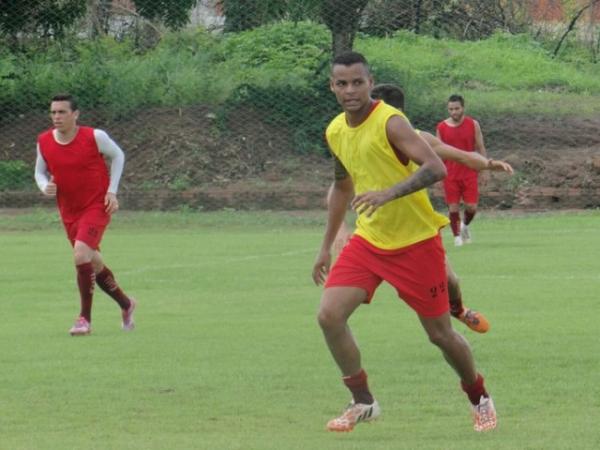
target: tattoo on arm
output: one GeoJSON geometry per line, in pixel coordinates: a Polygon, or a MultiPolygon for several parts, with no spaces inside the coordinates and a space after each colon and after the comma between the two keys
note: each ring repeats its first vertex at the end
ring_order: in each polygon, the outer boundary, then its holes
{"type": "Polygon", "coordinates": [[[421,168],[406,180],[391,187],[391,191],[394,199],[396,199],[411,194],[429,186],[440,180],[440,177],[430,168],[426,166],[422,166],[421,168]]]}

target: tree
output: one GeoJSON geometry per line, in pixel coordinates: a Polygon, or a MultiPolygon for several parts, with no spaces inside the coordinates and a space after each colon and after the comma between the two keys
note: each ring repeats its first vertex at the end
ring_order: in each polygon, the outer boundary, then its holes
{"type": "Polygon", "coordinates": [[[86,13],[86,3],[79,0],[0,0],[0,34],[8,37],[16,45],[18,34],[27,35],[34,34],[49,37],[59,38],[64,36],[66,29],[86,13]]]}
{"type": "Polygon", "coordinates": [[[369,0],[321,0],[321,18],[330,30],[332,34],[332,51],[334,56],[344,52],[352,50],[354,39],[358,30],[362,14],[369,0]]]}
{"type": "Polygon", "coordinates": [[[170,28],[175,29],[180,28],[189,22],[191,9],[198,3],[198,0],[134,0],[135,7],[141,16],[149,20],[159,20],[170,28]]]}

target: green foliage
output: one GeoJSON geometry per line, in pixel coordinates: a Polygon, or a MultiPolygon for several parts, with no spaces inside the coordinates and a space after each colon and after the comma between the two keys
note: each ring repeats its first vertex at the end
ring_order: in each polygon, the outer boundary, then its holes
{"type": "Polygon", "coordinates": [[[239,33],[226,35],[220,49],[221,60],[223,65],[231,69],[235,74],[237,81],[241,83],[262,83],[266,86],[276,82],[304,84],[310,82],[310,78],[319,66],[323,58],[328,56],[329,44],[329,35],[325,27],[311,22],[292,23],[288,22],[279,22],[239,33]]]}
{"type": "Polygon", "coordinates": [[[86,2],[78,0],[3,0],[1,4],[0,23],[0,36],[6,36],[16,39],[18,34],[25,34],[33,32],[45,36],[62,37],[68,27],[85,14],[86,10],[86,2]]]}
{"type": "Polygon", "coordinates": [[[327,152],[324,142],[324,131],[329,121],[340,112],[335,98],[329,90],[327,76],[321,75],[315,79],[314,83],[308,86],[279,85],[270,87],[265,87],[254,85],[242,85],[233,94],[223,108],[222,114],[226,116],[236,109],[243,107],[250,107],[258,111],[267,122],[289,130],[292,140],[294,151],[301,153],[315,153],[322,154],[327,152]]]}
{"type": "Polygon", "coordinates": [[[180,28],[189,22],[189,18],[190,10],[197,4],[197,0],[133,0],[137,10],[141,16],[151,20],[159,19],[172,29],[180,28]]]}
{"type": "Polygon", "coordinates": [[[32,170],[24,161],[18,160],[14,160],[10,161],[0,161],[0,191],[7,190],[22,190],[22,189],[32,185],[32,170]]]}
{"type": "Polygon", "coordinates": [[[322,0],[222,0],[223,13],[226,18],[225,23],[225,30],[229,32],[235,32],[247,30],[274,22],[287,19],[295,22],[297,21],[315,19],[319,16],[317,10],[322,0]]]}

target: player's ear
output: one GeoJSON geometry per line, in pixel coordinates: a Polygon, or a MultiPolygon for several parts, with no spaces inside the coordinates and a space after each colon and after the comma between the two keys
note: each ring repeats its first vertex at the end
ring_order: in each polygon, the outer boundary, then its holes
{"type": "Polygon", "coordinates": [[[330,77],[330,89],[333,93],[334,91],[334,81],[333,77],[330,77]]]}

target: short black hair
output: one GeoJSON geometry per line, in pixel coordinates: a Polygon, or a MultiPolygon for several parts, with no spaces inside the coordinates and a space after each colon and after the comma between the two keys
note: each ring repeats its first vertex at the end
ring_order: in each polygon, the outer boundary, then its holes
{"type": "Polygon", "coordinates": [[[57,101],[64,101],[69,102],[70,107],[72,111],[77,111],[78,109],[78,105],[76,100],[73,95],[72,95],[68,93],[61,93],[54,95],[51,100],[52,102],[57,101]]]}
{"type": "Polygon", "coordinates": [[[448,103],[453,102],[460,102],[461,106],[465,107],[464,106],[464,98],[460,95],[456,94],[453,94],[449,97],[448,102],[448,103]]]}
{"type": "Polygon", "coordinates": [[[401,110],[404,110],[405,99],[403,90],[399,87],[392,84],[378,84],[373,88],[371,92],[371,96],[376,99],[380,99],[384,101],[384,102],[401,110]]]}
{"type": "Polygon", "coordinates": [[[362,54],[357,52],[349,51],[350,52],[345,52],[338,55],[332,60],[331,66],[339,65],[350,66],[354,64],[363,64],[369,71],[369,65],[366,59],[362,54]]]}

